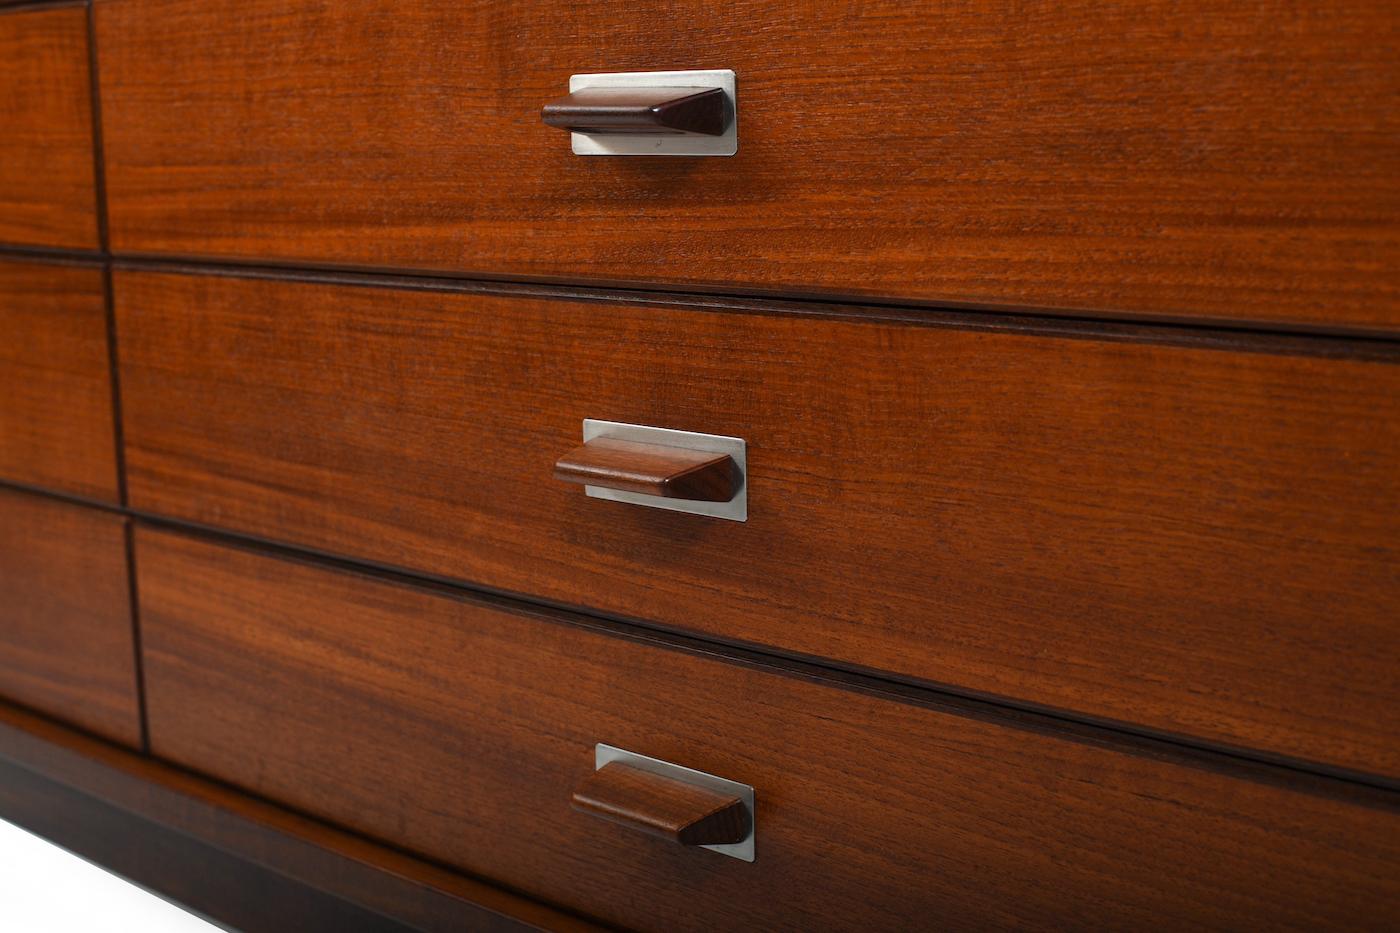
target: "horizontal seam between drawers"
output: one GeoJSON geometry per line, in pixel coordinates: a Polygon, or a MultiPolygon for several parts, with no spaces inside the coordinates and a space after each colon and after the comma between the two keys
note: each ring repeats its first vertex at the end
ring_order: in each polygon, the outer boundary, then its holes
{"type": "MultiPolygon", "coordinates": [[[[533,278],[513,278],[405,270],[286,264],[270,262],[116,253],[109,256],[115,270],[387,289],[652,306],[721,313],[749,313],[1017,333],[1033,336],[1158,344],[1185,348],[1282,355],[1296,355],[1400,363],[1400,334],[1229,322],[1089,314],[1085,312],[964,306],[950,303],[907,304],[836,296],[801,298],[775,294],[671,289],[664,286],[618,285],[533,278]]],[[[0,243],[0,255],[39,261],[101,262],[110,255],[99,251],[53,249],[0,243]]]]}
{"type": "Polygon", "coordinates": [[[100,267],[106,262],[107,256],[100,250],[53,247],[23,244],[0,243],[0,258],[11,261],[24,261],[58,265],[72,265],[88,267],[100,267]]]}
{"type": "Polygon", "coordinates": [[[114,253],[114,269],[371,288],[655,306],[709,312],[748,313],[1022,333],[1028,335],[1162,344],[1202,349],[1358,358],[1400,363],[1400,334],[1347,332],[1261,324],[1137,318],[1129,311],[1118,317],[1070,310],[979,307],[944,303],[913,304],[867,300],[845,296],[792,297],[779,294],[698,290],[629,284],[624,285],[524,277],[517,278],[388,269],[376,269],[174,257],[114,253]]]}

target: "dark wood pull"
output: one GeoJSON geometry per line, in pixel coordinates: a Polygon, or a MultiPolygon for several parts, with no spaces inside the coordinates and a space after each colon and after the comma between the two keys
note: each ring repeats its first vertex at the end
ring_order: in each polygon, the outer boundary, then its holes
{"type": "Polygon", "coordinates": [[[543,106],[542,117],[546,124],[585,134],[672,135],[722,136],[730,121],[728,95],[720,88],[668,87],[593,87],[581,89],[543,106]]]}
{"type": "Polygon", "coordinates": [[[604,436],[591,440],[560,458],[555,465],[555,477],[565,481],[667,498],[714,502],[730,502],[740,490],[740,479],[737,463],[727,454],[621,440],[604,436]]]}
{"type": "Polygon", "coordinates": [[[738,844],[748,836],[751,826],[750,814],[739,797],[646,771],[614,761],[591,774],[573,794],[572,804],[575,809],[633,829],[689,846],[738,844]]]}

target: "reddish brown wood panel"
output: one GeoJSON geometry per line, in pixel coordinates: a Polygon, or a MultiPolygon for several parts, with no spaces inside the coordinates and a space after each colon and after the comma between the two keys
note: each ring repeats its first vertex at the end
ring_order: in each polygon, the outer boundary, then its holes
{"type": "Polygon", "coordinates": [[[0,7],[0,242],[76,248],[98,247],[87,15],[83,4],[56,8],[27,8],[10,12],[0,7]]]}
{"type": "Polygon", "coordinates": [[[1374,329],[1400,326],[1400,78],[1389,37],[1400,28],[1400,5],[1384,0],[1353,3],[1138,0],[1115,4],[1046,0],[945,4],[649,0],[624,4],[425,0],[406,5],[377,2],[108,0],[97,5],[112,238],[119,251],[215,255],[798,293],[823,292],[942,302],[1374,329]],[[739,83],[739,154],[733,158],[577,158],[563,133],[540,122],[540,105],[564,95],[571,72],[733,67],[739,83]]]}
{"type": "Polygon", "coordinates": [[[755,642],[973,690],[1389,775],[1400,775],[1400,553],[1400,365],[856,321],[120,271],[116,277],[129,494],[136,508],[726,638],[755,642]],[[579,444],[582,418],[596,418],[747,438],[749,521],[736,523],[597,500],[552,476],[557,457],[579,444]]]}
{"type": "Polygon", "coordinates": [[[110,362],[102,273],[95,268],[0,260],[0,401],[0,478],[111,501],[118,499],[110,362]]]}
{"type": "Polygon", "coordinates": [[[0,490],[0,695],[109,738],[134,746],[141,739],[123,517],[26,493],[0,490]]]}
{"type": "Polygon", "coordinates": [[[1340,928],[1371,925],[1400,906],[1400,815],[1396,811],[1162,759],[1137,756],[1096,743],[952,714],[371,581],[140,528],[137,545],[151,736],[156,755],[630,929],[977,929],[1043,927],[1340,928]],[[599,740],[754,785],[757,797],[756,862],[747,863],[655,838],[571,810],[571,794],[593,767],[593,745],[599,740]]]}

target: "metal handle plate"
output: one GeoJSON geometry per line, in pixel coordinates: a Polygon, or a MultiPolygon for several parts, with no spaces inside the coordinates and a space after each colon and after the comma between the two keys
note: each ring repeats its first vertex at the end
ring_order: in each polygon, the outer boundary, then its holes
{"type": "Polygon", "coordinates": [[[738,118],[735,71],[725,70],[573,74],[569,81],[569,97],[547,104],[542,112],[546,124],[571,128],[572,150],[577,155],[733,156],[737,151],[738,118]],[[607,97],[615,98],[613,107],[607,104],[607,97]]]}
{"type": "MultiPolygon", "coordinates": [[[[736,801],[747,817],[740,825],[741,838],[736,842],[696,845],[702,848],[748,862],[755,861],[755,794],[752,786],[601,743],[595,746],[595,773],[614,763],[711,792],[718,799],[736,801]]],[[[576,796],[575,806],[594,815],[607,815],[591,805],[581,806],[576,796]]],[[[617,820],[635,828],[642,828],[634,819],[617,820]]],[[[667,831],[666,836],[671,839],[673,835],[667,831]]]]}

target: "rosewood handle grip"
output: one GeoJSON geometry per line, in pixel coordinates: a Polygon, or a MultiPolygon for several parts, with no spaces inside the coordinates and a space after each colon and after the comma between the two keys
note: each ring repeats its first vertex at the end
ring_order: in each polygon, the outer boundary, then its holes
{"type": "Polygon", "coordinates": [[[742,842],[748,835],[751,827],[750,815],[741,798],[640,769],[614,761],[588,776],[573,794],[572,803],[574,809],[639,831],[689,846],[720,845],[742,842]]]}
{"type": "Polygon", "coordinates": [[[741,480],[737,464],[728,454],[628,441],[604,436],[595,438],[560,458],[555,465],[554,476],[565,481],[667,498],[711,502],[730,502],[738,492],[741,480]]]}
{"type": "Polygon", "coordinates": [[[541,114],[545,124],[584,134],[671,135],[722,136],[729,124],[729,101],[722,88],[684,87],[588,87],[544,105],[541,114]]]}

